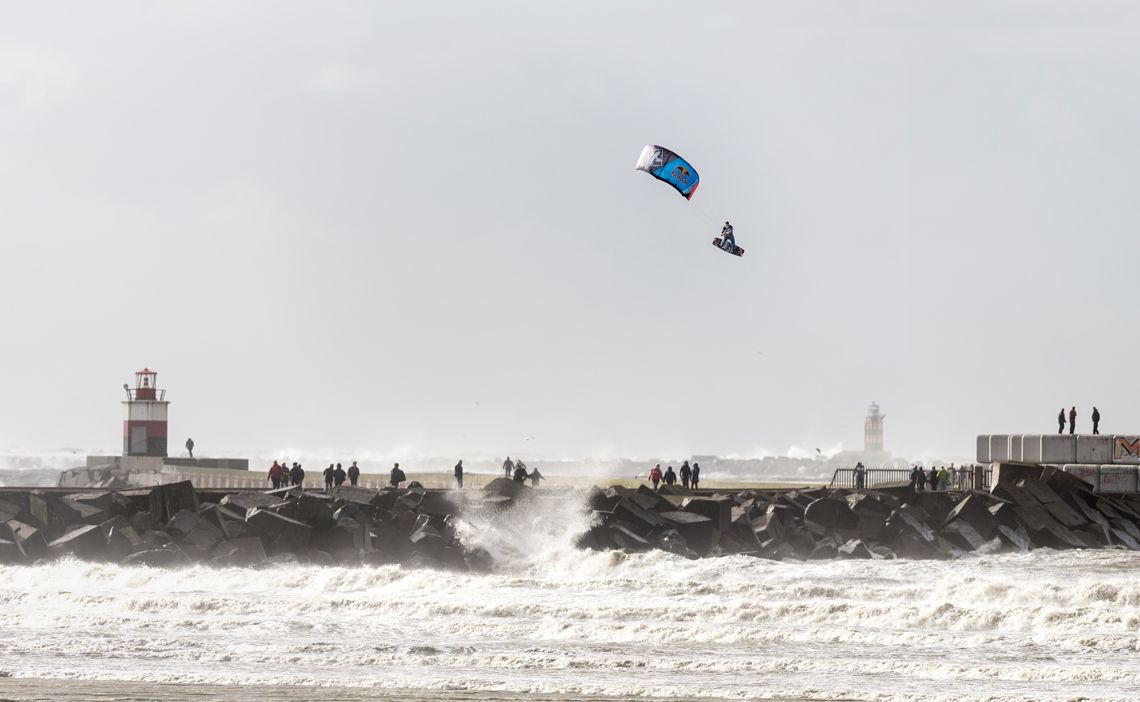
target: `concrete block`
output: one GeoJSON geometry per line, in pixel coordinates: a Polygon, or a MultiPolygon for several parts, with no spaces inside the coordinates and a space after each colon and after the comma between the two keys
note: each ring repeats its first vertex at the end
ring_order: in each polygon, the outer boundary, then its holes
{"type": "Polygon", "coordinates": [[[1090,485],[1093,492],[1099,491],[1099,465],[1068,464],[1063,466],[1063,472],[1067,474],[1072,475],[1090,485]]]}
{"type": "Polygon", "coordinates": [[[280,515],[266,509],[256,508],[247,515],[246,522],[253,532],[275,546],[277,551],[299,552],[308,546],[312,530],[309,525],[280,515]]]}
{"type": "Polygon", "coordinates": [[[1138,483],[1137,468],[1133,466],[1121,465],[1101,465],[1099,472],[1099,493],[1133,493],[1137,491],[1138,483]]]}
{"type": "Polygon", "coordinates": [[[1076,464],[1095,465],[1110,463],[1112,460],[1114,437],[1095,435],[1078,435],[1076,439],[1076,464]]]}
{"type": "Polygon", "coordinates": [[[84,525],[73,530],[48,544],[48,552],[53,557],[60,557],[70,555],[86,559],[98,559],[105,556],[105,538],[98,525],[84,525]]]}
{"type": "MultiPolygon", "coordinates": [[[[2,526],[6,527],[11,540],[15,543],[24,554],[26,559],[31,562],[47,554],[48,544],[42,531],[36,527],[14,519],[8,521],[2,526]]],[[[4,529],[0,529],[0,535],[4,535],[4,529]]]]}
{"type": "Polygon", "coordinates": [[[1140,436],[1132,435],[1116,435],[1112,437],[1112,455],[1111,462],[1118,464],[1140,464],[1140,436]]]}
{"type": "Polygon", "coordinates": [[[716,496],[712,497],[688,497],[681,504],[682,511],[703,515],[710,518],[714,526],[722,533],[728,531],[731,527],[731,516],[733,501],[731,497],[723,496],[716,496]]]}
{"type": "Polygon", "coordinates": [[[825,530],[832,529],[857,530],[859,518],[850,507],[845,500],[841,500],[826,498],[822,498],[814,501],[805,508],[804,520],[825,530]]]}
{"type": "Polygon", "coordinates": [[[1023,435],[1011,435],[1009,439],[1008,460],[1012,462],[1023,462],[1023,435]]]}
{"type": "Polygon", "coordinates": [[[978,463],[992,463],[990,451],[990,435],[978,435],[976,439],[976,459],[978,463]]]}
{"type": "Polygon", "coordinates": [[[990,435],[990,445],[989,449],[991,462],[1003,462],[1009,460],[1009,435],[990,435]]]}
{"type": "Polygon", "coordinates": [[[1040,478],[1043,470],[1041,465],[1018,463],[1007,463],[993,463],[992,484],[995,487],[1003,483],[1014,484],[1023,479],[1035,480],[1040,478]]]}
{"type": "Polygon", "coordinates": [[[1042,435],[1022,435],[1022,452],[1021,461],[1027,463],[1040,463],[1042,452],[1042,435]]]}
{"type": "Polygon", "coordinates": [[[1041,435],[1041,463],[1062,465],[1079,463],[1076,459],[1076,435],[1041,435]]]}
{"type": "Polygon", "coordinates": [[[208,550],[224,537],[223,532],[220,526],[198,513],[183,509],[174,515],[166,525],[166,530],[182,545],[190,544],[208,550]]]}
{"type": "Polygon", "coordinates": [[[658,514],[684,541],[687,546],[699,555],[707,554],[717,542],[718,532],[711,518],[705,515],[687,511],[669,511],[658,514]]]}

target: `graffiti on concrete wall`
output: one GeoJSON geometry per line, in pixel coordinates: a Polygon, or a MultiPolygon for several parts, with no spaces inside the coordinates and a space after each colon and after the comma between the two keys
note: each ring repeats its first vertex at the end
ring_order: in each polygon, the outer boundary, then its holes
{"type": "Polygon", "coordinates": [[[1113,462],[1118,463],[1140,463],[1140,436],[1115,436],[1113,446],[1113,462]]]}

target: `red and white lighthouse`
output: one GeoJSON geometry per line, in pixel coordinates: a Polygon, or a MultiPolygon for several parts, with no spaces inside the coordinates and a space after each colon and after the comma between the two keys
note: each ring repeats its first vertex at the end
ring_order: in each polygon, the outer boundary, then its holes
{"type": "Polygon", "coordinates": [[[123,385],[129,399],[123,403],[127,411],[124,423],[124,456],[151,456],[166,457],[168,432],[167,413],[168,402],[164,400],[165,390],[158,390],[156,383],[157,372],[145,368],[136,373],[136,384],[133,390],[125,384],[123,385]]]}

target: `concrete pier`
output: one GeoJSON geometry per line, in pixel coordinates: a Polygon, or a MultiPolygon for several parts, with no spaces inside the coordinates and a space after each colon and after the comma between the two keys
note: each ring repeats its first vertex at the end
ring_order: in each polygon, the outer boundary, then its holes
{"type": "Polygon", "coordinates": [[[1006,462],[1058,467],[1088,482],[1094,490],[1115,493],[1135,493],[1140,487],[1140,435],[1038,434],[1017,435],[1001,434],[997,435],[978,435],[976,460],[982,464],[1006,462]]]}

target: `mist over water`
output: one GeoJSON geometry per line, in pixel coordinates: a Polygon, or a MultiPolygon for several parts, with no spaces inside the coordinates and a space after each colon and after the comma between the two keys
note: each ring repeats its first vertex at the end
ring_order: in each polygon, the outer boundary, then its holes
{"type": "Polygon", "coordinates": [[[306,699],[298,685],[345,689],[342,699],[357,699],[353,690],[418,699],[500,699],[522,694],[565,698],[617,697],[929,700],[1134,699],[1140,695],[1140,555],[1121,551],[1076,551],[971,557],[956,561],[834,561],[798,563],[729,557],[690,561],[662,552],[635,555],[576,551],[571,540],[588,522],[582,501],[566,499],[540,510],[522,508],[458,524],[464,539],[489,550],[498,562],[492,574],[466,574],[385,567],[332,568],[288,565],[265,569],[150,569],[65,561],[37,567],[0,567],[0,674],[0,694],[49,694],[34,679],[69,680],[80,689],[110,689],[98,681],[193,683],[195,687],[163,687],[160,699],[197,699],[202,685],[262,685],[251,699],[306,699]]]}

